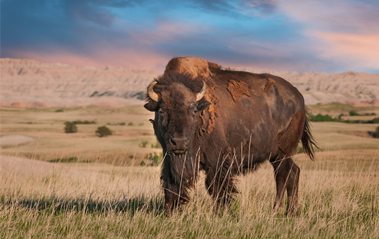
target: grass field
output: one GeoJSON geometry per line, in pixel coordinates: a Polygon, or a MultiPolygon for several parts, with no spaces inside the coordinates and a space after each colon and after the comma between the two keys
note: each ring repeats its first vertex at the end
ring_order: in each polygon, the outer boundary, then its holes
{"type": "Polygon", "coordinates": [[[82,162],[94,162],[109,163],[115,165],[138,165],[143,160],[145,160],[146,154],[157,152],[161,152],[161,149],[150,146],[157,144],[152,128],[151,124],[148,120],[152,118],[152,114],[140,106],[133,106],[121,108],[115,108],[90,106],[85,108],[64,108],[64,112],[60,112],[60,108],[19,108],[1,107],[1,135],[19,134],[35,138],[36,142],[19,147],[10,147],[2,149],[2,154],[13,156],[25,157],[45,161],[75,157],[82,162]],[[96,124],[78,124],[78,133],[68,134],[64,134],[64,121],[83,120],[96,121],[96,124]],[[105,125],[113,131],[113,136],[100,138],[95,135],[97,127],[105,125]],[[147,142],[145,147],[141,147],[143,142],[147,142]],[[122,123],[126,125],[119,125],[122,123]]]}
{"type": "MultiPolygon", "coordinates": [[[[370,138],[366,131],[373,131],[379,124],[349,124],[329,122],[312,123],[314,135],[323,151],[316,154],[316,161],[312,162],[303,154],[296,155],[294,159],[301,169],[298,216],[286,217],[284,208],[278,211],[272,210],[275,193],[275,185],[272,167],[267,163],[255,172],[238,178],[238,186],[240,193],[236,195],[230,208],[219,214],[213,213],[211,200],[206,191],[202,177],[198,182],[196,188],[192,193],[192,201],[179,213],[167,219],[163,214],[164,201],[159,179],[160,167],[139,166],[142,160],[149,162],[145,154],[161,151],[150,145],[156,143],[149,119],[154,117],[140,106],[119,108],[94,107],[80,108],[64,108],[64,112],[56,112],[58,108],[1,108],[1,136],[15,134],[33,137],[35,142],[1,149],[0,167],[0,238],[209,238],[379,238],[379,139],[370,138]],[[74,120],[96,120],[97,124],[78,125],[79,133],[65,135],[63,122],[74,120]],[[115,133],[111,137],[98,138],[95,133],[96,127],[106,125],[115,133]],[[70,163],[48,163],[43,161],[76,157],[77,161],[70,163]],[[146,147],[142,147],[142,141],[148,141],[146,147]],[[123,121],[126,125],[114,125],[123,121]],[[19,159],[11,157],[21,157],[30,159],[19,159]]],[[[313,110],[324,113],[341,110],[334,105],[311,106],[313,110]]],[[[379,113],[378,108],[360,110],[379,113]]]]}

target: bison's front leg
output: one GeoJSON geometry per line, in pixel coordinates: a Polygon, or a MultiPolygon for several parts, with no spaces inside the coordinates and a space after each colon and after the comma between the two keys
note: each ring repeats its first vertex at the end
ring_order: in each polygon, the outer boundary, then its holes
{"type": "Polygon", "coordinates": [[[163,188],[165,197],[165,215],[170,216],[174,210],[180,209],[182,205],[188,202],[189,198],[188,191],[191,185],[193,185],[193,178],[188,179],[183,177],[172,171],[172,166],[171,168],[168,161],[164,162],[161,178],[163,188]]]}
{"type": "Polygon", "coordinates": [[[219,209],[221,207],[230,203],[231,196],[235,193],[238,192],[236,188],[230,166],[229,167],[226,163],[215,169],[211,168],[208,169],[206,177],[205,182],[206,187],[215,204],[216,209],[219,209]]]}
{"type": "Polygon", "coordinates": [[[165,198],[165,214],[166,216],[170,216],[173,212],[175,210],[179,210],[183,204],[185,204],[189,202],[189,198],[188,194],[187,189],[181,188],[180,185],[167,183],[168,182],[163,182],[163,186],[165,198]]]}

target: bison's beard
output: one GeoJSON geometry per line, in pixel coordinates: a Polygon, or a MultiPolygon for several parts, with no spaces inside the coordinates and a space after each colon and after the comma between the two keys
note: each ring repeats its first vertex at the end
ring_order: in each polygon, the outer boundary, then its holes
{"type": "Polygon", "coordinates": [[[187,152],[187,153],[178,155],[171,153],[166,154],[164,161],[163,169],[162,174],[163,180],[168,182],[171,184],[180,185],[184,188],[188,188],[193,186],[195,181],[198,174],[199,164],[198,166],[199,161],[199,157],[195,154],[191,154],[187,152]]]}

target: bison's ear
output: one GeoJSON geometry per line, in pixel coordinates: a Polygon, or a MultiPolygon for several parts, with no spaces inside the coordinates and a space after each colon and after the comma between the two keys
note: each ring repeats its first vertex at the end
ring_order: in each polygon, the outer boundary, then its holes
{"type": "Polygon", "coordinates": [[[206,110],[211,104],[211,103],[203,98],[199,101],[198,100],[197,110],[200,111],[206,110]]]}
{"type": "Polygon", "coordinates": [[[148,110],[151,111],[157,111],[159,109],[158,104],[157,102],[150,100],[143,106],[148,110]]]}

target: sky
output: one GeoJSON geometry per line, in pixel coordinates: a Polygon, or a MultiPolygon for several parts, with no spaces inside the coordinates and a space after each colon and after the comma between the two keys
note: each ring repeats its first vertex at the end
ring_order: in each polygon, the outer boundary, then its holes
{"type": "Polygon", "coordinates": [[[225,67],[250,67],[257,70],[295,71],[300,72],[311,71],[333,73],[351,70],[360,72],[379,73],[379,0],[260,0],[188,0],[184,1],[172,0],[1,0],[1,57],[20,58],[30,58],[45,62],[57,62],[75,65],[80,67],[89,66],[104,68],[109,65],[142,69],[150,69],[163,71],[166,64],[172,57],[183,56],[194,56],[218,63],[225,67]]]}

